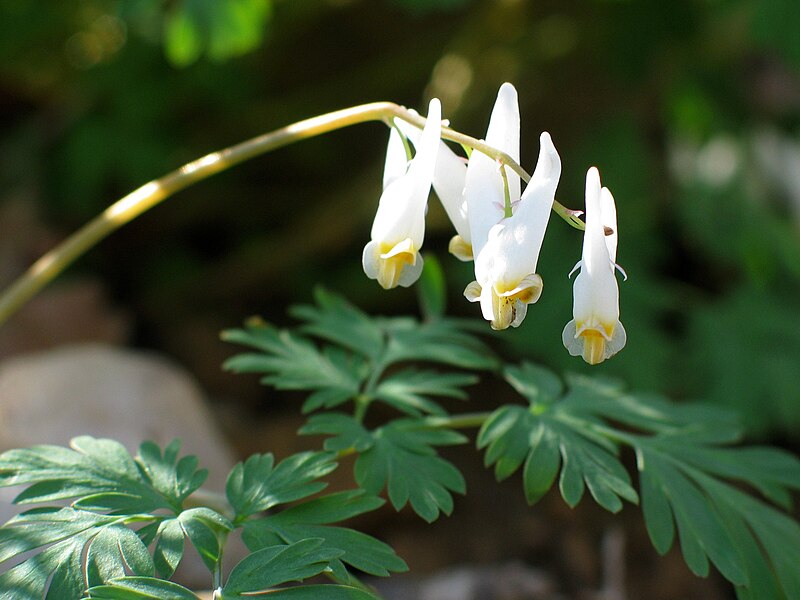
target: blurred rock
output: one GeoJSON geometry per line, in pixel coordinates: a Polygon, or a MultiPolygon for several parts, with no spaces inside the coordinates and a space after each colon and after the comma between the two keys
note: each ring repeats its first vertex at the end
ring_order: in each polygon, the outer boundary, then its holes
{"type": "Polygon", "coordinates": [[[199,455],[202,465],[210,469],[208,487],[221,490],[228,471],[234,463],[233,454],[219,432],[208,409],[202,392],[189,375],[161,356],[98,344],[85,344],[9,359],[0,364],[0,448],[7,449],[45,443],[66,445],[72,437],[85,434],[116,439],[134,453],[143,440],[152,440],[163,446],[176,437],[182,439],[182,452],[199,455]]]}
{"type": "Polygon", "coordinates": [[[130,319],[124,313],[109,306],[104,289],[96,280],[74,280],[45,290],[22,307],[0,330],[0,359],[17,355],[21,353],[50,349],[68,344],[95,342],[117,345],[125,343],[129,337],[130,319]]]}
{"type": "Polygon", "coordinates": [[[445,570],[425,578],[417,579],[407,576],[399,576],[386,580],[372,582],[383,596],[388,600],[406,600],[412,598],[416,600],[563,600],[564,597],[557,593],[555,584],[549,575],[541,571],[518,562],[492,566],[467,566],[445,570]]]}

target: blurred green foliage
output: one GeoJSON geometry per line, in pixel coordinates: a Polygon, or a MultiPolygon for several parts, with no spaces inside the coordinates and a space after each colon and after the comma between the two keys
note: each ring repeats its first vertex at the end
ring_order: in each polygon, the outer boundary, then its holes
{"type": "MultiPolygon", "coordinates": [[[[539,131],[550,130],[565,163],[558,199],[571,208],[581,208],[585,170],[594,163],[618,201],[621,262],[630,276],[621,286],[621,315],[629,336],[627,349],[596,371],[680,398],[708,398],[743,410],[753,433],[794,436],[800,425],[800,330],[796,319],[800,291],[800,14],[793,0],[700,2],[435,0],[79,0],[67,3],[0,0],[0,183],[4,199],[27,199],[63,235],[138,185],[204,153],[318,113],[384,98],[419,108],[427,96],[438,95],[454,128],[482,137],[498,84],[512,80],[520,92],[523,127],[523,165],[531,169],[539,131]]],[[[80,268],[107,281],[116,300],[136,314],[139,343],[163,347],[200,372],[215,373],[220,350],[196,345],[198,338],[213,340],[217,329],[274,305],[270,319],[281,319],[287,303],[309,297],[315,282],[342,291],[372,312],[398,313],[415,306],[414,291],[384,292],[361,275],[359,258],[378,197],[386,131],[376,124],[301,143],[223,174],[181,195],[120,232],[84,260],[80,268]]],[[[560,330],[570,317],[572,283],[565,276],[580,255],[580,235],[553,219],[539,260],[545,291],[520,330],[497,336],[497,342],[558,369],[587,370],[560,347],[560,330]]],[[[471,269],[444,255],[451,231],[439,206],[432,202],[425,250],[438,254],[447,278],[449,312],[478,319],[478,310],[460,299],[471,269]]],[[[223,385],[210,374],[206,386],[223,385]]]]}

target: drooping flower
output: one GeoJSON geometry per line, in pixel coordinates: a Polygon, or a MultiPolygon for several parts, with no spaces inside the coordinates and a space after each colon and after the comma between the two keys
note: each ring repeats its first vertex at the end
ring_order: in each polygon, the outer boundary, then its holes
{"type": "Polygon", "coordinates": [[[589,364],[597,364],[611,357],[624,347],[627,333],[619,320],[619,291],[615,275],[617,242],[616,210],[613,196],[607,188],[601,188],[598,170],[593,167],[588,170],[586,181],[586,205],[585,228],[582,258],[573,270],[581,269],[574,282],[573,318],[563,330],[562,340],[569,353],[574,356],[580,355],[589,364]]]}
{"type": "MultiPolygon", "coordinates": [[[[540,135],[540,151],[536,168],[519,202],[513,204],[513,214],[489,229],[486,242],[475,260],[476,280],[468,285],[464,293],[468,300],[474,302],[479,301],[484,318],[490,321],[492,328],[497,329],[519,326],[525,317],[528,305],[537,301],[541,294],[543,283],[540,275],[536,273],[538,257],[551,211],[561,171],[561,161],[549,134],[545,132],[540,135]]],[[[470,220],[473,215],[470,204],[470,220]]]]}
{"type": "Polygon", "coordinates": [[[419,252],[424,240],[424,220],[427,201],[433,179],[441,130],[441,106],[438,98],[430,101],[427,121],[417,144],[415,157],[409,163],[399,134],[393,127],[390,134],[384,173],[384,187],[371,231],[371,241],[366,244],[362,256],[362,264],[367,277],[377,280],[385,290],[398,286],[409,287],[419,278],[423,267],[423,260],[419,252]]]}

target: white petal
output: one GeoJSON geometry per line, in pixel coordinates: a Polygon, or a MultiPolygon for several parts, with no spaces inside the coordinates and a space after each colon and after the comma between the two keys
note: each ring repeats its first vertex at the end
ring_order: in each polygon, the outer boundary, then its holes
{"type": "Polygon", "coordinates": [[[609,358],[621,350],[626,344],[627,339],[626,332],[621,322],[617,321],[612,338],[606,345],[606,354],[605,358],[609,358]]]}
{"type": "MultiPolygon", "coordinates": [[[[513,85],[507,82],[501,85],[491,116],[486,138],[486,143],[508,154],[515,162],[520,163],[520,117],[517,92],[513,85]]],[[[508,179],[511,201],[514,202],[520,198],[520,178],[515,172],[508,170],[508,179]]]]}
{"type": "Polygon", "coordinates": [[[609,257],[612,263],[616,261],[617,246],[618,240],[617,220],[615,204],[613,196],[608,188],[603,187],[601,191],[601,220],[603,225],[611,230],[611,234],[605,236],[609,257]]]}
{"type": "Polygon", "coordinates": [[[523,194],[518,207],[512,218],[525,227],[525,240],[524,245],[534,258],[533,267],[529,272],[535,272],[539,255],[554,201],[556,189],[559,182],[561,171],[561,161],[548,132],[543,132],[540,137],[540,152],[535,171],[523,194]]]}
{"type": "Polygon", "coordinates": [[[471,243],[467,204],[464,194],[464,190],[466,181],[467,163],[450,149],[445,143],[441,141],[436,161],[436,166],[433,178],[433,187],[458,235],[468,243],[471,243]]]}
{"type": "Polygon", "coordinates": [[[510,326],[515,328],[520,326],[526,316],[528,307],[528,303],[524,303],[520,301],[517,301],[514,306],[514,317],[510,324],[510,326]]]}
{"type": "Polygon", "coordinates": [[[476,279],[484,286],[491,284],[497,289],[510,289],[516,286],[521,279],[536,272],[539,254],[550,215],[556,188],[560,175],[560,159],[548,134],[542,134],[539,161],[534,175],[524,193],[514,214],[490,229],[486,245],[476,259],[476,279]]]}
{"type": "MultiPolygon", "coordinates": [[[[464,194],[467,166],[466,160],[455,153],[444,141],[440,141],[438,150],[433,178],[433,187],[456,231],[466,242],[470,244],[470,233],[467,212],[467,206],[464,194]]],[[[418,144],[421,132],[418,128],[404,121],[397,119],[396,123],[399,128],[415,146],[418,144]]]]}
{"type": "Polygon", "coordinates": [[[611,264],[606,243],[602,219],[601,198],[601,189],[599,173],[595,167],[591,167],[587,172],[586,183],[586,205],[585,218],[586,228],[584,234],[584,238],[582,258],[586,272],[592,276],[595,272],[610,270],[611,264]]]}
{"type": "Polygon", "coordinates": [[[378,275],[379,267],[380,244],[371,240],[370,242],[366,244],[362,253],[362,264],[364,271],[368,278],[373,279],[377,279],[378,275]]]}
{"type": "Polygon", "coordinates": [[[492,159],[474,150],[471,156],[465,178],[464,198],[466,202],[469,227],[468,237],[472,242],[474,256],[479,255],[488,238],[488,231],[504,217],[504,192],[503,183],[498,171],[498,166],[492,159]]]}
{"type": "Polygon", "coordinates": [[[390,132],[384,168],[383,183],[383,189],[387,189],[388,185],[406,173],[409,162],[401,136],[395,127],[390,127],[390,132]]]}
{"type": "Polygon", "coordinates": [[[562,333],[562,341],[565,347],[571,356],[580,356],[583,351],[583,340],[578,337],[576,333],[576,325],[575,318],[567,323],[562,333]]]}
{"type": "Polygon", "coordinates": [[[463,239],[460,235],[457,235],[452,237],[448,245],[448,251],[458,259],[464,262],[472,261],[474,259],[472,246],[463,239]]]}
{"type": "Polygon", "coordinates": [[[398,285],[402,287],[409,287],[417,281],[421,275],[424,265],[424,261],[422,255],[418,253],[416,256],[416,261],[410,265],[405,265],[398,280],[398,285]]]}
{"type": "MultiPolygon", "coordinates": [[[[471,155],[465,181],[465,196],[468,212],[471,241],[474,255],[478,256],[487,240],[489,230],[504,217],[505,193],[503,181],[496,161],[478,151],[474,151],[471,155]]],[[[520,121],[516,89],[510,84],[506,83],[501,86],[491,115],[486,138],[486,143],[507,154],[519,163],[519,151],[520,121]]],[[[506,168],[510,199],[513,204],[520,198],[520,186],[519,175],[506,168]]]]}
{"type": "Polygon", "coordinates": [[[416,154],[409,167],[407,174],[413,183],[413,194],[415,198],[424,197],[423,206],[426,202],[432,182],[434,173],[439,143],[441,138],[441,105],[439,100],[435,98],[430,101],[427,119],[418,144],[416,154]]]}
{"type": "Polygon", "coordinates": [[[430,104],[428,120],[419,140],[416,153],[405,174],[392,180],[384,190],[381,197],[371,233],[371,240],[393,245],[406,238],[411,238],[417,250],[422,246],[424,235],[424,216],[433,176],[441,128],[441,107],[438,99],[433,99],[430,104]]]}
{"type": "Polygon", "coordinates": [[[495,321],[494,300],[491,286],[487,287],[483,286],[481,290],[480,304],[482,315],[484,319],[493,322],[495,321]]]}
{"type": "Polygon", "coordinates": [[[466,287],[463,293],[466,299],[470,302],[476,302],[480,300],[482,289],[480,285],[477,281],[471,281],[466,287]]]}
{"type": "Polygon", "coordinates": [[[393,181],[382,193],[371,231],[371,240],[393,245],[406,238],[412,238],[420,247],[424,234],[425,198],[421,203],[419,197],[414,198],[409,173],[393,181]]]}

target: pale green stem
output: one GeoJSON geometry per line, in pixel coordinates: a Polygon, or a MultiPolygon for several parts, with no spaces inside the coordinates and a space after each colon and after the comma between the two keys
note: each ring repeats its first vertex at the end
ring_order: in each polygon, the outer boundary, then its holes
{"type": "Polygon", "coordinates": [[[513,210],[508,182],[508,177],[505,168],[505,166],[501,164],[499,167],[501,176],[503,181],[504,193],[504,217],[507,218],[511,217],[513,213],[513,210]]]}
{"type": "MultiPolygon", "coordinates": [[[[424,127],[425,119],[394,103],[378,102],[354,107],[307,119],[205,156],[146,184],[117,201],[87,224],[39,259],[0,296],[0,325],[42,288],[79,257],[114,231],[177,192],[216,173],[254,157],[304,139],[310,138],[358,123],[378,120],[390,124],[393,117],[402,119],[419,128],[424,127]]],[[[531,177],[511,157],[481,141],[442,126],[442,138],[470,147],[487,155],[512,169],[528,182],[531,177]]],[[[573,212],[555,201],[553,210],[574,227],[583,229],[584,225],[573,212]]]]}
{"type": "Polygon", "coordinates": [[[423,421],[427,426],[438,428],[463,429],[481,427],[486,420],[490,417],[492,413],[486,412],[481,413],[466,413],[455,415],[445,416],[447,417],[432,416],[424,418],[423,421]]]}
{"type": "Polygon", "coordinates": [[[223,516],[229,520],[233,521],[236,515],[234,510],[228,501],[225,495],[202,488],[199,488],[184,500],[184,509],[200,507],[210,508],[223,516]]]}

